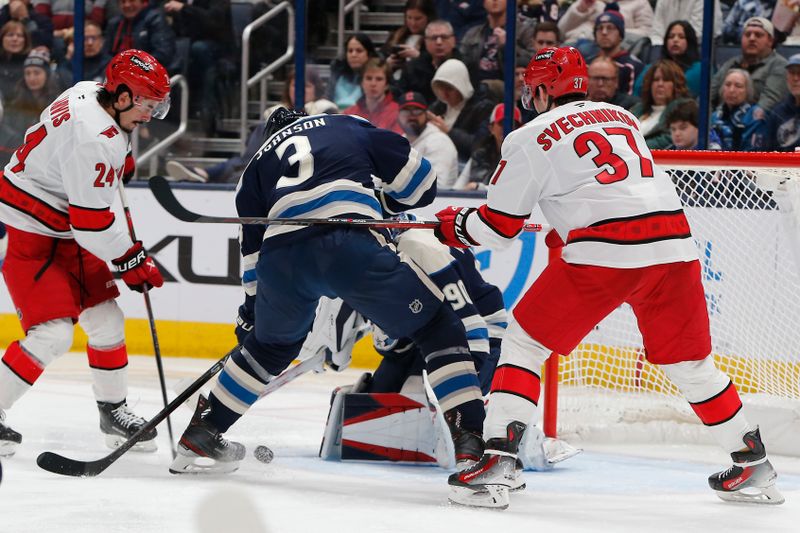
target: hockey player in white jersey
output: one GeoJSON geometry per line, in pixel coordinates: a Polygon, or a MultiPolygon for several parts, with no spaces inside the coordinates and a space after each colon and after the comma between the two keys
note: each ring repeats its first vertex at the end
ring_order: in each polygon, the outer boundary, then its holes
{"type": "MultiPolygon", "coordinates": [[[[133,242],[123,224],[116,224],[111,207],[121,178],[133,169],[128,135],[140,124],[165,116],[169,106],[170,81],[166,70],[150,54],[130,49],[115,56],[107,66],[105,83],[80,82],[60,95],[40,116],[40,121],[27,130],[23,145],[17,149],[0,178],[0,219],[8,228],[8,250],[2,273],[26,337],[9,345],[0,364],[0,455],[12,455],[22,436],[4,424],[5,413],[39,378],[47,364],[69,350],[73,340],[74,323],[79,321],[88,337],[87,354],[92,371],[94,393],[100,413],[100,427],[109,446],[118,446],[146,422],[127,406],[127,354],[124,339],[124,317],[114,298],[120,295],[106,261],[112,261],[131,290],[162,286],[162,275],[139,241],[133,242]]],[[[138,448],[149,451],[155,450],[155,429],[138,448]]]]}
{"type": "Polygon", "coordinates": [[[551,352],[568,355],[599,321],[624,302],[630,304],[637,318],[648,360],[658,365],[678,387],[719,444],[732,456],[733,466],[708,478],[710,486],[722,499],[766,503],[783,503],[783,498],[775,486],[776,472],[768,461],[758,428],[745,418],[740,398],[730,378],[715,367],[712,357],[708,316],[696,249],[681,205],[668,174],[655,165],[639,129],[639,120],[619,106],[585,101],[587,76],[585,60],[575,48],[567,47],[541,49],[528,65],[524,78],[523,103],[541,113],[534,121],[508,135],[502,146],[502,157],[488,188],[487,203],[479,208],[450,207],[436,214],[442,224],[436,234],[446,245],[506,247],[517,237],[537,202],[557,233],[547,239],[564,244],[562,259],[549,264],[516,306],[502,343],[500,359],[492,383],[484,429],[486,452],[476,465],[450,477],[451,501],[468,505],[505,508],[519,442],[539,399],[541,366],[551,352]]]}

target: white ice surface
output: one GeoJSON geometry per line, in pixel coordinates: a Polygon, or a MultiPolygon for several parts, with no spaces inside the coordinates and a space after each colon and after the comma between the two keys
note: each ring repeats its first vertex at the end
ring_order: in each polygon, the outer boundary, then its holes
{"type": "MultiPolygon", "coordinates": [[[[800,459],[773,457],[773,462],[780,471],[779,486],[788,500],[783,506],[752,506],[723,503],[706,486],[706,476],[728,463],[724,453],[713,448],[676,446],[613,448],[587,447],[587,451],[547,473],[526,473],[528,490],[511,496],[511,507],[505,512],[469,509],[447,505],[446,472],[436,467],[326,462],[317,457],[332,388],[355,380],[358,371],[306,375],[256,404],[227,435],[246,444],[249,454],[238,473],[216,478],[170,475],[166,424],[159,427],[159,451],[155,454],[128,453],[96,478],[65,478],[40,470],[34,462],[38,454],[49,449],[77,459],[95,459],[108,454],[100,435],[85,356],[70,354],[53,364],[29,393],[9,413],[8,424],[23,434],[23,443],[14,457],[3,460],[3,479],[0,488],[0,533],[221,532],[393,532],[487,533],[498,532],[628,531],[779,532],[800,531],[800,459]],[[273,448],[276,457],[270,465],[257,462],[250,454],[259,443],[273,448]]],[[[153,358],[131,357],[129,402],[141,415],[150,417],[162,407],[153,358]]],[[[165,359],[168,383],[203,372],[212,360],[165,359]]],[[[179,436],[192,413],[183,407],[172,418],[175,435],[179,436]]]]}

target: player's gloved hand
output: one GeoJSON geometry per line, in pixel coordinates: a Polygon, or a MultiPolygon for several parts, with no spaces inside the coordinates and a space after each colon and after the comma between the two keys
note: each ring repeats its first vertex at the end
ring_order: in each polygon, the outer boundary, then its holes
{"type": "Polygon", "coordinates": [[[112,261],[121,275],[122,279],[130,289],[138,292],[142,292],[146,289],[163,286],[163,278],[153,259],[148,256],[140,241],[136,241],[132,247],[122,256],[112,261]]]}
{"type": "Polygon", "coordinates": [[[479,244],[471,239],[466,230],[466,225],[467,215],[477,209],[471,208],[453,206],[450,206],[436,213],[436,218],[440,221],[440,225],[434,231],[435,236],[443,243],[449,246],[457,248],[465,248],[479,244]]]}
{"type": "Polygon", "coordinates": [[[243,305],[239,307],[236,323],[235,334],[240,345],[243,344],[246,338],[253,329],[254,323],[254,318],[252,312],[243,305]]]}
{"type": "Polygon", "coordinates": [[[135,174],[136,167],[135,166],[135,161],[133,157],[132,152],[128,152],[125,159],[123,172],[122,179],[123,184],[127,185],[135,174]]]}

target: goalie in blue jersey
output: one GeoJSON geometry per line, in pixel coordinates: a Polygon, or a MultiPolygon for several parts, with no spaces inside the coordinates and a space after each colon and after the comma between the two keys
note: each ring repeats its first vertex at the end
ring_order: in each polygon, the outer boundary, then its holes
{"type": "MultiPolygon", "coordinates": [[[[225,439],[222,434],[248,410],[271,379],[280,374],[298,354],[314,320],[319,297],[338,297],[394,338],[411,337],[425,357],[427,374],[442,409],[459,423],[452,431],[456,446],[478,458],[482,451],[481,431],[484,415],[483,399],[463,324],[440,290],[416,264],[399,256],[385,233],[364,228],[318,224],[309,226],[243,225],[240,239],[243,258],[245,301],[238,313],[240,347],[229,358],[210,394],[208,411],[194,418],[180,439],[178,453],[169,470],[174,473],[213,473],[235,471],[245,454],[244,445],[225,439]]],[[[418,154],[402,136],[375,127],[362,118],[342,115],[309,115],[279,107],[268,119],[265,142],[247,166],[240,181],[235,202],[239,216],[282,218],[342,218],[379,219],[431,203],[436,193],[436,177],[429,162],[418,154]]]]}

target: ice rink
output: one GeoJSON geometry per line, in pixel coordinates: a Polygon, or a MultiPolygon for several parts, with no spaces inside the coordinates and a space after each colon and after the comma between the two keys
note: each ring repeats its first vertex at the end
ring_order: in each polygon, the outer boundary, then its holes
{"type": "MultiPolygon", "coordinates": [[[[0,532],[72,533],[291,532],[489,533],[626,531],[781,532],[800,531],[800,459],[773,457],[786,503],[780,506],[752,506],[723,503],[707,488],[706,477],[730,462],[720,449],[682,446],[607,448],[580,443],[587,451],[546,473],[526,472],[527,491],[512,496],[508,511],[472,510],[447,504],[446,472],[437,467],[325,462],[317,457],[333,387],[353,382],[359,371],[306,375],[257,403],[227,435],[246,444],[249,455],[236,474],[215,478],[170,475],[166,423],[159,426],[159,451],[154,454],[127,453],[98,477],[82,479],[57,476],[39,469],[34,462],[39,453],[49,449],[77,459],[96,459],[108,454],[101,436],[85,355],[70,354],[50,366],[37,384],[9,413],[8,424],[24,435],[16,456],[3,460],[3,479],[0,488],[0,532]],[[268,465],[255,461],[250,452],[260,443],[274,449],[276,459],[268,465]]],[[[131,357],[129,403],[141,416],[150,417],[162,407],[154,359],[131,357]]],[[[169,384],[202,373],[213,360],[164,359],[169,384]]],[[[181,407],[172,418],[176,438],[181,433],[192,413],[181,407]]]]}

